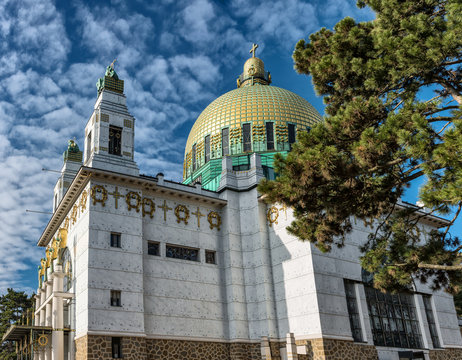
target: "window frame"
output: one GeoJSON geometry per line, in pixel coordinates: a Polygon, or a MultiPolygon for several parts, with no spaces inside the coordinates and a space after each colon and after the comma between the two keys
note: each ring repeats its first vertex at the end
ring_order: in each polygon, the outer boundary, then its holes
{"type": "Polygon", "coordinates": [[[172,244],[166,244],[166,247],[165,245],[166,250],[165,254],[166,258],[185,260],[195,262],[200,262],[200,249],[198,248],[184,246],[180,245],[172,244]],[[170,256],[173,255],[177,255],[172,253],[169,250],[169,248],[173,248],[184,251],[195,251],[196,255],[195,259],[191,259],[187,258],[189,254],[181,254],[181,253],[176,256],[170,256]]]}
{"type": "Polygon", "coordinates": [[[229,127],[225,127],[227,128],[223,128],[221,132],[222,148],[222,156],[225,156],[230,154],[229,147],[229,127]],[[226,140],[226,147],[224,146],[225,142],[225,138],[226,140]],[[223,133],[226,131],[226,134],[223,133]],[[225,150],[226,148],[226,152],[225,150]]]}
{"type": "Polygon", "coordinates": [[[123,358],[122,347],[122,338],[120,337],[111,337],[111,356],[116,359],[123,358]]]}
{"type": "Polygon", "coordinates": [[[210,161],[211,157],[210,154],[211,156],[210,138],[210,134],[206,136],[205,135],[204,142],[204,163],[206,163],[210,161]]]}
{"type": "Polygon", "coordinates": [[[111,125],[109,126],[108,147],[108,153],[111,155],[122,156],[122,138],[123,128],[117,126],[111,125]],[[111,135],[111,131],[117,132],[120,134],[120,138],[116,140],[116,135],[112,136],[111,135]],[[118,149],[117,147],[118,144],[118,149]]]}
{"type": "Polygon", "coordinates": [[[155,241],[152,241],[148,240],[147,243],[147,254],[153,256],[160,256],[160,243],[155,241]],[[157,250],[156,253],[150,253],[149,250],[150,249],[150,245],[155,245],[157,246],[157,250]]]}
{"type": "Polygon", "coordinates": [[[275,150],[275,143],[274,138],[275,140],[274,133],[274,122],[266,122],[265,124],[266,144],[266,151],[275,150]],[[269,136],[267,135],[271,135],[271,141],[269,140],[269,136]],[[271,148],[270,145],[270,144],[272,144],[271,148]],[[270,130],[269,128],[270,126],[270,130]]]}
{"type": "Polygon", "coordinates": [[[243,152],[252,152],[252,124],[248,122],[242,124],[242,146],[243,152]],[[248,126],[248,134],[246,134],[246,129],[248,126]]]}
{"type": "Polygon", "coordinates": [[[121,296],[121,291],[119,290],[110,290],[110,303],[111,307],[122,307],[121,296]]]}
{"type": "Polygon", "coordinates": [[[205,253],[205,263],[208,264],[212,264],[216,265],[217,264],[216,251],[214,250],[207,250],[206,248],[205,253]],[[213,257],[213,261],[209,261],[209,256],[212,255],[213,257]]]}
{"type": "Polygon", "coordinates": [[[288,123],[288,138],[289,148],[292,149],[292,144],[296,142],[296,124],[290,123],[288,123]],[[293,135],[292,137],[291,135],[291,129],[293,129],[293,135]],[[291,136],[292,138],[291,140],[291,136]]]}
{"type": "Polygon", "coordinates": [[[110,235],[110,247],[115,248],[122,248],[121,245],[121,233],[115,232],[111,232],[110,235]],[[115,242],[114,240],[115,237],[115,242]]]}

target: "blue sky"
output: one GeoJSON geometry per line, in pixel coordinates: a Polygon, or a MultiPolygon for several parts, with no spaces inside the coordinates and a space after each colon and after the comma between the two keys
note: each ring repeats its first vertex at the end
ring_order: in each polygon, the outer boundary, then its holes
{"type": "Polygon", "coordinates": [[[0,227],[1,231],[0,262],[0,294],[10,287],[33,292],[37,285],[37,264],[45,251],[35,245],[50,216],[25,212],[26,209],[48,212],[52,210],[52,195],[57,173],[41,172],[41,168],[60,170],[68,139],[75,138],[82,149],[85,124],[91,114],[96,97],[96,80],[104,74],[105,67],[117,57],[116,70],[120,78],[124,79],[128,109],[136,117],[135,158],[142,173],[154,175],[161,171],[170,179],[181,181],[184,147],[188,133],[200,112],[216,97],[235,88],[237,78],[254,42],[258,44],[257,56],[264,60],[266,69],[271,72],[274,85],[288,89],[304,97],[323,113],[322,99],[315,95],[309,78],[295,73],[291,57],[295,42],[322,27],[330,28],[343,17],[351,16],[358,20],[370,20],[374,16],[369,10],[356,8],[354,0],[327,0],[321,1],[283,0],[266,1],[238,0],[159,0],[155,1],[127,0],[100,1],[0,0],[0,186],[0,227]]]}

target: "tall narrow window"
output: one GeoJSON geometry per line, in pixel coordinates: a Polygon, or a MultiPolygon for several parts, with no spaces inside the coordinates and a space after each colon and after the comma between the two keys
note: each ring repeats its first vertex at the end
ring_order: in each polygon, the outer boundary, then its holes
{"type": "Polygon", "coordinates": [[[119,337],[112,337],[112,358],[117,358],[115,359],[122,358],[122,339],[119,337]]]}
{"type": "Polygon", "coordinates": [[[116,155],[121,155],[121,146],[122,128],[114,126],[110,126],[109,129],[109,154],[116,155]]]}
{"type": "Polygon", "coordinates": [[[192,171],[195,171],[196,169],[196,144],[194,144],[192,148],[192,171]]]}
{"type": "Polygon", "coordinates": [[[351,330],[354,341],[359,342],[363,340],[360,320],[360,316],[358,308],[358,303],[356,295],[355,284],[353,281],[348,280],[344,280],[345,291],[351,330]]]}
{"type": "Polygon", "coordinates": [[[206,164],[209,160],[210,162],[210,135],[207,135],[205,138],[205,162],[206,164]]]}
{"type": "Polygon", "coordinates": [[[271,122],[267,122],[266,125],[266,136],[267,146],[267,150],[274,150],[274,138],[273,123],[271,122]]]}
{"type": "Polygon", "coordinates": [[[110,302],[111,306],[121,306],[121,291],[115,290],[111,290],[110,295],[110,302]]]}
{"type": "Polygon", "coordinates": [[[111,247],[115,247],[120,248],[121,246],[121,234],[119,233],[111,233],[110,236],[110,245],[111,247]]]}
{"type": "Polygon", "coordinates": [[[376,289],[370,286],[365,286],[366,298],[368,306],[374,344],[377,346],[382,346],[408,348],[422,348],[422,343],[413,295],[408,293],[391,294],[383,293],[376,289]]]}
{"type": "Polygon", "coordinates": [[[244,152],[251,151],[252,146],[251,145],[251,125],[250,123],[246,123],[244,124],[243,125],[243,150],[244,152]]]}
{"type": "Polygon", "coordinates": [[[91,131],[90,131],[87,136],[86,151],[86,161],[88,161],[90,157],[91,153],[91,148],[92,136],[91,131]]]}
{"type": "Polygon", "coordinates": [[[440,348],[440,344],[436,326],[436,324],[432,307],[431,302],[431,297],[427,295],[423,295],[423,300],[428,323],[434,349],[435,348],[440,348]]]}
{"type": "Polygon", "coordinates": [[[225,128],[223,129],[222,130],[222,156],[229,155],[229,128],[225,128]]]}
{"type": "Polygon", "coordinates": [[[293,124],[288,124],[288,139],[290,147],[290,149],[292,148],[292,144],[295,143],[296,139],[296,132],[295,125],[293,124]]]}

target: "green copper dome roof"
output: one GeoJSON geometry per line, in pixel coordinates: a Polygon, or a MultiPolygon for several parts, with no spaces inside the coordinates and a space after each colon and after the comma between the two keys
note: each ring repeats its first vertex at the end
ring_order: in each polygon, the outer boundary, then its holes
{"type": "Polygon", "coordinates": [[[288,125],[292,124],[297,131],[304,131],[323,119],[309,102],[292,92],[281,88],[269,85],[271,78],[270,74],[264,71],[263,61],[253,56],[245,62],[243,74],[237,79],[238,88],[228,92],[215,100],[202,112],[192,127],[186,143],[184,163],[184,179],[191,177],[203,165],[208,161],[221,158],[223,153],[222,149],[223,141],[228,142],[225,146],[230,151],[226,154],[233,155],[243,154],[243,124],[250,123],[251,134],[252,152],[264,152],[268,150],[266,144],[267,128],[265,123],[272,122],[274,147],[275,151],[289,150],[288,125]],[[223,129],[228,129],[226,133],[228,138],[223,140],[223,129]]]}

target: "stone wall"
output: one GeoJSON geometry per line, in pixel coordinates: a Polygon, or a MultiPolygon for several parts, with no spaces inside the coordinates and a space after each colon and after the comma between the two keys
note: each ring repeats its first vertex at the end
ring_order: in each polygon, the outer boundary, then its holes
{"type": "Polygon", "coordinates": [[[297,346],[303,345],[306,346],[306,354],[298,354],[299,360],[342,360],[346,359],[365,360],[371,360],[378,359],[377,349],[374,346],[362,344],[357,344],[351,341],[325,339],[319,338],[321,339],[301,340],[296,341],[297,346]]]}
{"type": "MultiPolygon", "coordinates": [[[[149,339],[138,337],[122,337],[122,354],[124,359],[131,360],[173,360],[184,359],[207,360],[261,360],[261,352],[260,343],[229,343],[190,341],[153,339],[149,339]]],[[[88,335],[80,338],[76,340],[76,360],[108,360],[112,359],[111,343],[112,341],[110,336],[104,336],[88,335]]],[[[273,360],[280,359],[279,357],[273,360]]]]}
{"type": "Polygon", "coordinates": [[[456,349],[452,349],[430,350],[429,353],[430,360],[457,360],[462,359],[462,349],[456,349]]]}

